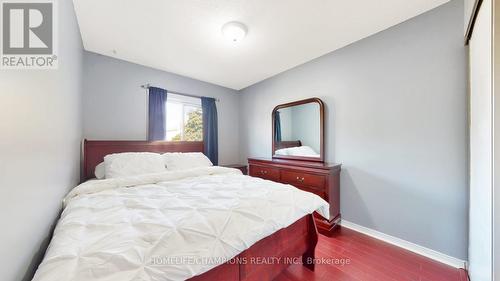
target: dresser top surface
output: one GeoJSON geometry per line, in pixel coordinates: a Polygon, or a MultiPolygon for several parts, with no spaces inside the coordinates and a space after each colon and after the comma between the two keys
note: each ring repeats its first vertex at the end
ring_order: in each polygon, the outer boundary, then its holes
{"type": "Polygon", "coordinates": [[[304,167],[322,169],[329,169],[340,168],[342,164],[332,163],[327,163],[308,161],[299,160],[277,159],[269,158],[251,157],[253,158],[248,158],[249,163],[252,162],[258,162],[271,164],[282,165],[287,165],[304,167]]]}

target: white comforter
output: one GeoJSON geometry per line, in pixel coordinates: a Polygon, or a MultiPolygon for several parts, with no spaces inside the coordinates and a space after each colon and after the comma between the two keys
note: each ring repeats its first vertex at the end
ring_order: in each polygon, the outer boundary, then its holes
{"type": "Polygon", "coordinates": [[[47,252],[33,279],[39,281],[71,280],[75,281],[182,280],[201,274],[234,257],[258,241],[282,228],[289,226],[300,218],[316,210],[328,218],[328,203],[312,193],[304,192],[290,186],[241,175],[240,170],[217,167],[210,167],[123,178],[90,181],[80,185],[70,192],[65,200],[65,207],[47,252]]]}

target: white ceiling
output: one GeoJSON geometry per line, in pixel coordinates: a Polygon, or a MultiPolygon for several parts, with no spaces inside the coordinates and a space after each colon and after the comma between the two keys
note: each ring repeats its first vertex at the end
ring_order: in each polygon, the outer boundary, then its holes
{"type": "Polygon", "coordinates": [[[386,0],[380,1],[366,0],[163,0],[73,0],[82,36],[85,50],[186,76],[238,90],[378,32],[445,3],[450,0],[386,0]],[[230,21],[240,21],[248,26],[248,35],[243,41],[235,45],[222,37],[221,26],[230,21]]]}

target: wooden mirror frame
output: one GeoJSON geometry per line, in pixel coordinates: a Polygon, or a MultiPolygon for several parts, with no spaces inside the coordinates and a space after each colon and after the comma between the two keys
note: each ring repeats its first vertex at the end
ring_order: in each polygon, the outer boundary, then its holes
{"type": "MultiPolygon", "coordinates": [[[[322,100],[315,97],[311,98],[297,101],[279,105],[274,108],[272,112],[272,159],[280,159],[299,160],[317,162],[324,162],[324,104],[322,100]],[[319,103],[320,123],[320,157],[293,156],[281,155],[275,155],[276,148],[275,135],[274,137],[275,127],[275,116],[277,111],[284,108],[305,104],[310,103],[319,103]]],[[[287,143],[292,143],[296,141],[284,141],[287,143]]]]}

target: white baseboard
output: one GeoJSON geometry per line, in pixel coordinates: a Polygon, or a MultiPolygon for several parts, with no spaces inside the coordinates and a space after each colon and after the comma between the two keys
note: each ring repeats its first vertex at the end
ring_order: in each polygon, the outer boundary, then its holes
{"type": "Polygon", "coordinates": [[[467,268],[467,262],[459,259],[436,251],[413,243],[393,236],[388,235],[378,231],[362,226],[356,224],[342,219],[340,223],[341,226],[345,227],[364,234],[391,244],[410,251],[429,258],[456,268],[467,268]]]}

